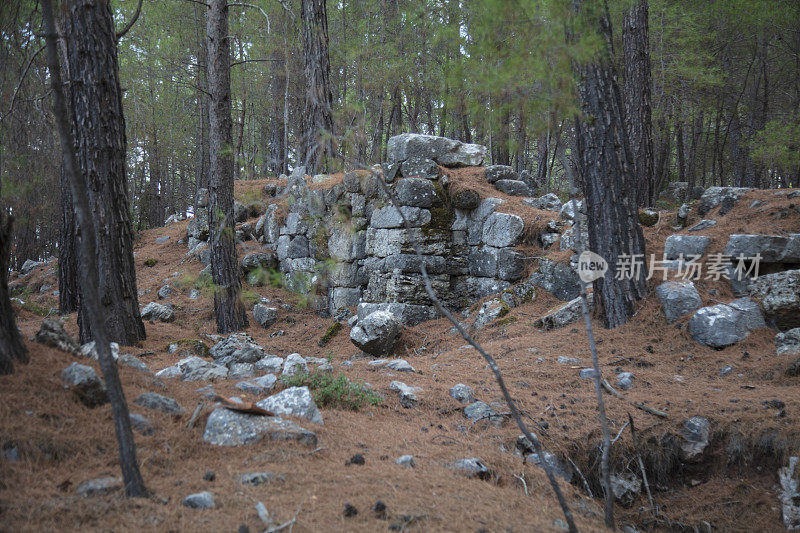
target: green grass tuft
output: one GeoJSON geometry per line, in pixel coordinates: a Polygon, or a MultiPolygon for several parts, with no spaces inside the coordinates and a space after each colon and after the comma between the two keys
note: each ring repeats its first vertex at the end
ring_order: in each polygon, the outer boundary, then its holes
{"type": "Polygon", "coordinates": [[[377,394],[366,387],[363,383],[350,381],[342,374],[335,376],[329,373],[322,372],[312,374],[302,373],[291,376],[281,376],[281,383],[288,387],[294,386],[299,387],[306,386],[311,390],[313,398],[319,406],[326,407],[339,408],[356,411],[367,405],[377,406],[381,404],[382,398],[377,394]]]}

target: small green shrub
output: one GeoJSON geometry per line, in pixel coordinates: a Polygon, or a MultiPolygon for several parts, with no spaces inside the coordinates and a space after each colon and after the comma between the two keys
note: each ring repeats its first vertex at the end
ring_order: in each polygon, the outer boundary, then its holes
{"type": "Polygon", "coordinates": [[[144,265],[148,267],[152,267],[156,265],[158,262],[158,260],[154,258],[149,258],[144,261],[144,265]]]}
{"type": "Polygon", "coordinates": [[[376,406],[381,404],[382,398],[377,394],[366,387],[363,383],[350,381],[342,374],[335,376],[329,373],[320,372],[312,374],[300,373],[293,376],[281,376],[281,383],[288,387],[293,386],[299,387],[306,386],[310,389],[315,402],[320,406],[346,409],[356,411],[366,405],[376,406]]]}

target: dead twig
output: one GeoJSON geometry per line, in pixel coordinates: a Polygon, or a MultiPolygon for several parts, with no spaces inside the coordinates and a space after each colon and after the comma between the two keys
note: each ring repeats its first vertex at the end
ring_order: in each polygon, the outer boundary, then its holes
{"type": "Polygon", "coordinates": [[[567,455],[565,455],[567,459],[576,471],[581,479],[583,483],[585,489],[587,493],[590,498],[594,498],[593,494],[587,480],[581,471],[571,458],[567,455]]]}
{"type": "Polygon", "coordinates": [[[618,398],[631,403],[635,407],[648,413],[663,418],[669,418],[669,414],[641,403],[630,400],[616,390],[603,378],[602,384],[603,388],[609,393],[618,398]]]}
{"type": "Polygon", "coordinates": [[[524,492],[527,497],[528,495],[528,489],[527,484],[524,478],[524,473],[519,475],[515,474],[514,473],[514,477],[518,479],[522,482],[524,488],[524,492]]]}
{"type": "Polygon", "coordinates": [[[621,436],[624,430],[629,424],[629,422],[625,422],[625,423],[620,429],[618,433],[615,438],[611,440],[611,444],[615,443],[621,436]]]}

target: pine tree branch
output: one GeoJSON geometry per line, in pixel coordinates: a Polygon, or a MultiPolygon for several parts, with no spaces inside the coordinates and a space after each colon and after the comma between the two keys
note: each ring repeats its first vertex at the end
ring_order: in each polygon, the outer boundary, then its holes
{"type": "Polygon", "coordinates": [[[122,38],[133,26],[139,17],[140,16],[143,0],[139,0],[137,7],[132,19],[129,22],[121,31],[116,33],[116,39],[118,40],[122,38]]]}

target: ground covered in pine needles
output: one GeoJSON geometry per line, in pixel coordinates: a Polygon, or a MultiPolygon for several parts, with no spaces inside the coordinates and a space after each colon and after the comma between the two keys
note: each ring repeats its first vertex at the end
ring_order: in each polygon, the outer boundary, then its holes
{"type": "MultiPolygon", "coordinates": [[[[201,440],[209,405],[191,430],[186,423],[203,395],[196,390],[206,383],[161,380],[123,366],[120,371],[131,412],[143,414],[155,423],[153,435],[136,434],[138,457],[151,498],[125,499],[120,493],[87,499],[74,492],[81,481],[120,474],[109,405],[88,410],[61,386],[60,372],[78,357],[30,341],[50,308],[58,306],[52,290],[39,294],[41,284],[57,285],[54,262],[11,284],[25,284],[25,306],[14,305],[32,362],[0,380],[0,449],[19,451],[16,463],[0,458],[0,530],[73,530],[234,531],[244,525],[254,532],[263,528],[253,506],[261,500],[279,524],[294,519],[293,531],[546,531],[559,529],[561,512],[541,470],[513,453],[519,431],[510,420],[500,427],[465,419],[447,390],[458,382],[471,386],[477,398],[489,403],[503,400],[484,360],[441,319],[405,329],[395,356],[405,358],[418,372],[407,374],[369,366],[350,342],[346,325],[325,347],[317,344],[332,323],[304,307],[296,295],[281,288],[244,286],[251,299],[254,294],[293,305],[280,311],[278,322],[266,329],[252,324],[247,331],[269,353],[284,357],[290,353],[331,359],[335,373],[370,385],[384,400],[356,411],[323,407],[324,426],[296,421],[319,435],[318,449],[271,441],[233,448],[212,446],[201,440]],[[149,390],[177,399],[185,413],[179,417],[146,410],[131,401],[149,390]],[[480,457],[493,473],[489,480],[469,479],[446,465],[464,457],[480,457]],[[388,384],[395,379],[423,389],[418,407],[405,410],[388,384]],[[201,512],[180,505],[184,497],[203,490],[215,494],[217,508],[201,512]],[[238,477],[247,472],[273,472],[279,479],[256,487],[241,485],[238,477]],[[413,454],[416,468],[395,465],[396,457],[413,454]],[[386,517],[370,510],[378,499],[386,504],[386,517]],[[364,455],[365,465],[346,464],[355,453],[364,455]],[[344,517],[345,503],[357,508],[357,516],[344,517]],[[212,470],[214,481],[203,479],[212,470]]],[[[718,351],[698,345],[688,335],[688,315],[669,326],[653,293],[629,323],[613,331],[595,323],[601,366],[610,383],[621,370],[634,373],[634,387],[621,398],[605,396],[613,436],[632,416],[646,463],[663,465],[663,474],[649,481],[657,509],[652,509],[644,493],[627,508],[617,507],[618,524],[656,530],[782,531],[775,470],[800,451],[800,378],[783,375],[790,361],[775,354],[773,329],[756,330],[742,343],[718,351]],[[712,424],[712,441],[700,462],[675,470],[674,438],[686,418],[704,415],[712,424]],[[632,406],[639,401],[669,414],[660,419],[632,406]],[[764,404],[772,399],[786,404],[780,411],[764,404]]],[[[512,310],[501,325],[482,328],[475,337],[495,356],[512,392],[546,449],[570,459],[587,480],[562,485],[581,531],[603,531],[602,500],[588,497],[585,486],[597,493],[599,427],[593,382],[579,378],[579,370],[591,364],[584,327],[579,322],[558,331],[538,332],[532,323],[560,303],[541,289],[533,300],[512,310]],[[557,364],[559,355],[579,359],[579,365],[557,364]]],[[[189,291],[203,265],[186,257],[186,221],[141,233],[134,245],[141,305],[157,300],[156,293],[168,278],[177,289],[170,300],[177,312],[173,324],[146,323],[147,341],[120,351],[138,356],[155,372],[176,362],[166,349],[168,342],[215,333],[212,296],[189,300],[189,291]]],[[[721,251],[731,233],[800,232],[800,216],[788,200],[770,190],[749,193],[724,218],[711,211],[718,225],[698,233],[712,237],[711,251],[721,251]],[[766,203],[758,209],[748,208],[755,198],[766,203]]],[[[611,449],[614,470],[638,473],[630,432],[626,428],[611,449]]],[[[645,229],[649,250],[659,255],[675,221],[675,210],[664,211],[657,226],[645,229]]],[[[726,282],[696,282],[705,306],[733,299],[726,282]]],[[[217,393],[253,401],[230,380],[213,384],[217,393]]],[[[474,172],[461,171],[452,181],[479,182],[474,172]]],[[[67,331],[77,334],[76,314],[66,317],[67,331]]],[[[263,188],[263,182],[247,182],[236,193],[263,188]]],[[[528,252],[533,258],[547,254],[531,243],[528,252]]],[[[531,209],[510,201],[500,210],[531,209]]],[[[259,247],[251,241],[239,249],[242,255],[259,247]]],[[[693,209],[690,224],[700,219],[693,209]]]]}

